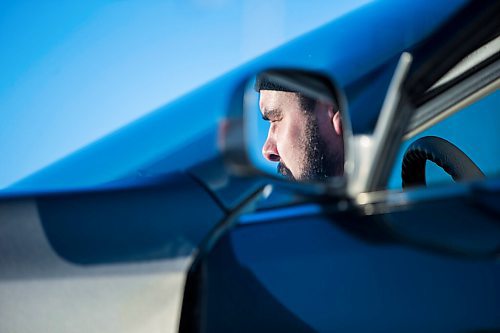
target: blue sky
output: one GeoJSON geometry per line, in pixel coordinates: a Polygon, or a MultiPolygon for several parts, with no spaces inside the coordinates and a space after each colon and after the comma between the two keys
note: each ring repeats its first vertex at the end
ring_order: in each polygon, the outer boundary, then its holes
{"type": "Polygon", "coordinates": [[[30,174],[161,106],[239,65],[285,42],[324,24],[348,11],[368,2],[368,0],[318,1],[314,2],[277,0],[269,1],[194,0],[188,1],[120,1],[46,2],[21,0],[0,2],[0,101],[0,154],[2,161],[0,172],[0,189],[30,174]]]}

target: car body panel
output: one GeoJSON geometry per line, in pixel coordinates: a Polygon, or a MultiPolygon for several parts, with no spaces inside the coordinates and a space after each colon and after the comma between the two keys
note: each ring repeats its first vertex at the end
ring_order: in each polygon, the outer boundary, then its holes
{"type": "MultiPolygon", "coordinates": [[[[286,207],[242,216],[241,223],[220,242],[201,266],[197,273],[203,294],[199,296],[201,332],[257,331],[271,327],[295,327],[304,332],[360,331],[383,332],[445,332],[494,330],[500,328],[500,266],[495,258],[477,258],[442,252],[435,249],[408,245],[392,233],[385,233],[375,227],[381,223],[399,224],[421,228],[435,237],[445,236],[456,225],[460,240],[482,246],[490,237],[490,243],[497,244],[500,236],[499,214],[491,212],[480,203],[471,203],[471,193],[451,189],[452,197],[414,202],[409,197],[407,203],[385,204],[369,215],[355,209],[343,212],[333,204],[286,207]],[[462,228],[473,215],[476,220],[476,228],[462,228]]],[[[494,207],[500,203],[500,189],[496,181],[486,194],[494,207]]]]}
{"type": "Polygon", "coordinates": [[[21,191],[34,193],[38,192],[104,188],[112,182],[130,177],[135,178],[143,172],[148,173],[148,168],[164,159],[174,161],[170,154],[191,144],[200,145],[197,155],[170,163],[161,172],[166,173],[174,169],[183,169],[214,157],[218,153],[216,137],[219,122],[225,117],[235,91],[255,72],[272,67],[286,67],[320,71],[334,78],[347,95],[357,96],[362,92],[376,101],[370,109],[355,110],[351,117],[356,128],[356,119],[363,123],[360,130],[369,130],[378,114],[388,82],[382,78],[380,84],[373,86],[373,79],[388,71],[384,68],[391,65],[403,50],[410,48],[427,37],[445,20],[464,5],[466,1],[455,1],[452,6],[447,0],[430,3],[417,3],[394,1],[382,1],[371,3],[343,16],[329,24],[286,44],[234,70],[193,92],[153,112],[42,170],[10,186],[6,191],[12,193],[21,191]],[[421,17],[426,17],[426,25],[421,24],[421,17]],[[196,121],[192,121],[194,111],[196,115],[196,121]],[[367,124],[364,119],[371,119],[367,124]]]}
{"type": "MultiPolygon", "coordinates": [[[[350,115],[356,132],[363,133],[372,131],[396,62],[401,52],[418,45],[464,5],[465,1],[410,2],[377,1],[344,16],[327,25],[254,60],[86,147],[0,192],[0,327],[8,331],[86,331],[156,332],[176,330],[182,297],[184,320],[206,332],[218,324],[237,325],[239,331],[252,328],[252,314],[259,317],[253,323],[305,331],[335,328],[350,330],[365,328],[377,330],[423,330],[488,329],[498,327],[498,265],[493,261],[467,261],[396,243],[373,243],[359,237],[336,222],[347,217],[319,211],[292,212],[286,219],[281,210],[253,225],[250,218],[217,243],[201,270],[205,276],[194,275],[191,262],[214,227],[232,217],[239,204],[257,187],[270,181],[263,177],[234,175],[225,163],[218,145],[219,127],[242,100],[234,100],[251,76],[263,69],[282,67],[321,71],[332,78],[353,103],[350,115]],[[256,287],[247,296],[255,301],[235,303],[233,297],[246,292],[245,281],[256,287]],[[227,321],[222,309],[234,310],[242,321],[227,321]],[[260,301],[281,314],[270,318],[260,301]],[[196,311],[214,303],[200,319],[196,311]],[[228,274],[243,272],[245,276],[240,280],[228,274]],[[199,307],[196,301],[199,294],[205,302],[199,307]],[[225,300],[224,308],[215,306],[225,300]]],[[[284,196],[294,193],[294,188],[280,188],[284,196]]],[[[409,204],[401,209],[411,212],[420,208],[409,204]]],[[[365,213],[365,223],[377,219],[365,213]]],[[[184,323],[180,330],[190,330],[184,323]]]]}
{"type": "MultiPolygon", "coordinates": [[[[0,203],[0,331],[5,332],[139,332],[173,332],[177,329],[186,270],[189,266],[191,260],[189,256],[151,261],[139,261],[109,265],[83,265],[72,263],[54,251],[43,228],[35,200],[26,199],[0,203]]],[[[92,247],[92,243],[87,243],[87,247],[92,247]]]]}

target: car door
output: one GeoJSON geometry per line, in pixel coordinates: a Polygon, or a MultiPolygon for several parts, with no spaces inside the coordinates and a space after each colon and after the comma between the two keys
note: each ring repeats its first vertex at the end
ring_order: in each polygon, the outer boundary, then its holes
{"type": "Polygon", "coordinates": [[[115,332],[176,332],[186,272],[191,262],[192,252],[205,235],[224,215],[224,211],[194,179],[184,173],[176,173],[164,177],[154,185],[101,191],[91,190],[74,193],[55,193],[36,196],[25,194],[0,199],[0,331],[5,332],[78,332],[106,331],[115,332]]]}
{"type": "MultiPolygon", "coordinates": [[[[287,331],[309,332],[358,331],[385,332],[450,332],[496,330],[500,329],[500,269],[496,259],[498,255],[500,187],[497,168],[484,179],[449,185],[387,190],[387,184],[399,180],[401,155],[408,144],[402,140],[416,138],[410,132],[420,126],[439,123],[442,116],[452,108],[462,111],[464,100],[474,95],[471,108],[477,108],[477,103],[498,110],[498,93],[492,92],[498,89],[498,53],[494,53],[445,83],[438,83],[462,60],[499,36],[499,30],[494,18],[498,11],[498,5],[480,5],[476,2],[465,7],[424,42],[407,51],[413,56],[413,66],[401,87],[402,99],[396,110],[400,112],[409,105],[412,111],[385,126],[394,142],[384,141],[383,159],[373,166],[372,178],[365,183],[365,192],[351,192],[351,196],[323,197],[309,197],[301,203],[275,207],[264,206],[256,212],[242,215],[233,229],[229,229],[191,268],[186,285],[180,331],[220,332],[287,331]],[[433,105],[429,123],[418,120],[430,108],[428,103],[438,103],[440,107],[433,105]],[[398,175],[390,177],[393,169],[398,175]]],[[[498,132],[493,124],[495,141],[479,143],[494,154],[498,147],[498,132]]],[[[499,117],[495,114],[485,122],[496,122],[499,117]]]]}

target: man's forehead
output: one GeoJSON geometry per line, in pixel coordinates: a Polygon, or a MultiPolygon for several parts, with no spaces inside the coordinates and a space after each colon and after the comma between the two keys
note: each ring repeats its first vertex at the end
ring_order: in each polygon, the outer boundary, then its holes
{"type": "Polygon", "coordinates": [[[261,90],[260,93],[259,105],[261,110],[268,108],[274,109],[287,104],[295,103],[298,101],[297,94],[292,92],[288,92],[273,90],[261,90]]]}

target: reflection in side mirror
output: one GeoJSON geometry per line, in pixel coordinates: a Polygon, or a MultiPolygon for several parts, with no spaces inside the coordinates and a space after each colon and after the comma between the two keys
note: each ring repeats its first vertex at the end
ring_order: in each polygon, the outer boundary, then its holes
{"type": "Polygon", "coordinates": [[[344,173],[345,150],[344,137],[346,130],[343,111],[339,106],[338,92],[329,79],[319,74],[289,70],[271,70],[257,74],[249,83],[245,93],[244,128],[246,139],[248,156],[253,165],[264,172],[300,182],[311,182],[326,181],[333,177],[342,177],[344,173]]]}

